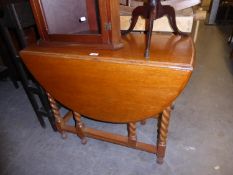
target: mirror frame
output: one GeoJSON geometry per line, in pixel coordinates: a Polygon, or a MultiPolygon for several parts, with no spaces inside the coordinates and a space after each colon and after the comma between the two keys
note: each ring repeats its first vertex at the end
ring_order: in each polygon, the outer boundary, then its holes
{"type": "MultiPolygon", "coordinates": [[[[34,16],[40,36],[43,41],[47,41],[50,42],[52,41],[57,42],[77,44],[95,46],[100,47],[106,49],[117,49],[123,47],[123,45],[121,41],[120,26],[119,4],[119,0],[99,0],[99,4],[100,26],[100,33],[92,34],[51,34],[48,33],[48,27],[42,5],[41,0],[30,0],[30,2],[34,16]]],[[[90,0],[86,0],[87,4],[90,0]]]]}

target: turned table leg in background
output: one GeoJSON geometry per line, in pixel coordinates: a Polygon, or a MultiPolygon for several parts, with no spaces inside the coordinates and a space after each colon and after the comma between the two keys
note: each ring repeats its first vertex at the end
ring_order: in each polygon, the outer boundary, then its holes
{"type": "Polygon", "coordinates": [[[172,109],[170,106],[163,110],[162,114],[159,118],[158,123],[158,130],[157,147],[157,162],[158,164],[162,164],[164,160],[166,147],[166,142],[167,138],[168,128],[170,118],[170,114],[172,109]]]}

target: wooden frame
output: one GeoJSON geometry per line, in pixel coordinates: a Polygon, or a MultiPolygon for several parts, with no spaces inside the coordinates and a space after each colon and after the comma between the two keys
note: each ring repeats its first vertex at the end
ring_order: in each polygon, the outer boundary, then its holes
{"type": "MultiPolygon", "coordinates": [[[[74,111],[69,111],[63,118],[61,115],[57,106],[55,99],[48,93],[47,94],[51,108],[55,117],[56,125],[58,130],[61,134],[64,139],[68,138],[66,132],[72,133],[77,135],[81,140],[82,145],[87,143],[87,137],[104,141],[124,146],[156,154],[157,156],[157,163],[161,165],[164,161],[166,147],[168,128],[170,118],[170,114],[172,109],[170,106],[164,109],[162,113],[158,115],[157,120],[158,118],[157,139],[157,145],[154,145],[142,142],[137,141],[136,126],[136,122],[131,122],[127,123],[128,129],[128,136],[118,135],[120,134],[115,134],[87,127],[82,123],[81,118],[82,116],[78,113],[74,111]],[[73,118],[75,121],[75,126],[68,124],[68,121],[73,118]]],[[[142,121],[142,124],[145,124],[145,121],[142,121]]]]}
{"type": "MultiPolygon", "coordinates": [[[[113,0],[109,1],[105,0],[99,0],[100,27],[100,34],[77,34],[79,35],[71,34],[48,34],[48,27],[43,9],[41,0],[30,0],[31,5],[32,9],[42,41],[50,41],[61,42],[81,44],[94,46],[101,47],[107,49],[117,49],[123,47],[123,45],[121,41],[120,26],[119,8],[119,4],[118,0],[113,0]]],[[[88,11],[88,15],[93,15],[93,6],[90,0],[86,0],[88,11]]],[[[92,19],[89,23],[90,29],[96,28],[96,25],[92,19]]]]}

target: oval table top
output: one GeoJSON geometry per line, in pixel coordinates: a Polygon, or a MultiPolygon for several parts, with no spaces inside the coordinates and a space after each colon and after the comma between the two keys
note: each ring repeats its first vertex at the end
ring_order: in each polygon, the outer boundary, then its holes
{"type": "Polygon", "coordinates": [[[33,75],[44,88],[48,92],[58,101],[70,109],[83,115],[93,119],[102,121],[122,123],[138,121],[151,117],[161,112],[165,108],[171,104],[182,91],[187,83],[193,70],[195,51],[193,42],[191,37],[176,36],[171,34],[153,34],[152,38],[150,60],[144,59],[145,39],[145,34],[131,34],[123,37],[124,47],[118,50],[105,50],[87,46],[80,46],[73,44],[47,43],[31,46],[21,52],[20,54],[24,63],[33,75]]]}

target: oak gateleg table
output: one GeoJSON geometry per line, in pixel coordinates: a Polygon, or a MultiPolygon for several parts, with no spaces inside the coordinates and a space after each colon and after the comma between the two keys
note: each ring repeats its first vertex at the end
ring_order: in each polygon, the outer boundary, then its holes
{"type": "Polygon", "coordinates": [[[108,50],[89,47],[79,46],[75,44],[66,44],[43,42],[38,45],[31,46],[21,52],[22,60],[35,78],[47,92],[51,107],[54,114],[58,131],[64,136],[65,133],[73,133],[78,135],[84,145],[87,141],[87,137],[101,140],[157,154],[157,163],[163,163],[166,146],[169,121],[173,103],[177,97],[185,87],[189,80],[193,70],[195,51],[193,42],[191,37],[177,36],[170,34],[153,34],[152,36],[150,60],[145,60],[144,55],[145,42],[146,38],[145,35],[136,33],[122,37],[124,47],[117,50],[108,50]],[[154,128],[158,130],[157,144],[155,145],[144,143],[137,140],[136,127],[136,122],[142,122],[151,117],[158,119],[158,128],[154,128]],[[84,125],[81,119],[84,116],[99,121],[106,122],[127,124],[128,128],[128,136],[120,135],[94,129],[84,125]],[[60,114],[56,102],[63,104],[70,109],[69,113],[63,117],[60,114]],[[68,124],[68,120],[73,119],[76,121],[74,126],[68,124]]]}

